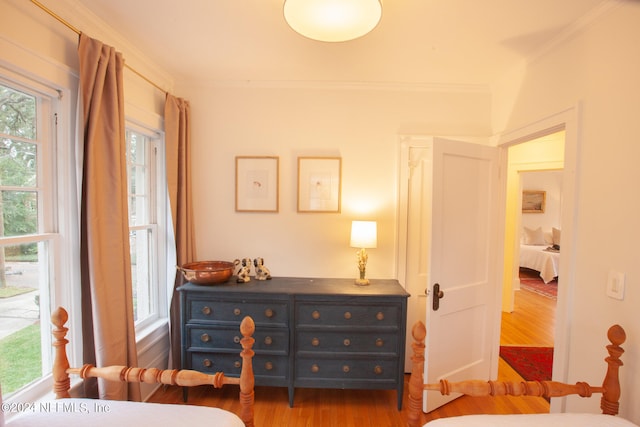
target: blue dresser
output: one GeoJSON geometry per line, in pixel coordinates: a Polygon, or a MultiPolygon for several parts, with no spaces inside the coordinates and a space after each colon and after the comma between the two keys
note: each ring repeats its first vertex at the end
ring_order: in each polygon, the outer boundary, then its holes
{"type": "Polygon", "coordinates": [[[211,373],[222,371],[231,376],[239,375],[241,364],[239,338],[239,325],[244,316],[252,316],[256,326],[253,364],[256,385],[288,387],[290,407],[294,402],[295,387],[354,389],[397,389],[397,408],[401,410],[404,379],[407,292],[396,280],[371,280],[370,286],[357,286],[353,279],[299,278],[276,278],[266,281],[252,280],[246,283],[229,282],[221,285],[207,286],[187,284],[179,288],[181,300],[182,344],[182,368],[211,373]]]}

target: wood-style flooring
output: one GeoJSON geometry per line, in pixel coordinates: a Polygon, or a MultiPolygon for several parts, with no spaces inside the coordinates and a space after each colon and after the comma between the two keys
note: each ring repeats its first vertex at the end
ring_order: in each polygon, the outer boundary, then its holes
{"type": "MultiPolygon", "coordinates": [[[[391,390],[367,390],[295,389],[294,408],[289,408],[287,389],[282,387],[255,387],[255,424],[259,427],[281,426],[346,427],[402,427],[407,425],[407,393],[409,376],[405,375],[404,404],[402,410],[398,412],[396,392],[391,390]]],[[[528,291],[518,291],[516,297],[514,313],[503,313],[501,343],[515,345],[553,345],[553,328],[555,317],[555,301],[528,291]]],[[[458,415],[486,413],[498,414],[515,413],[544,413],[549,411],[549,403],[542,398],[529,397],[523,398],[506,397],[488,398],[465,397],[457,399],[427,414],[422,414],[422,423],[433,419],[458,415]]],[[[188,404],[220,407],[235,413],[239,413],[238,386],[227,386],[219,391],[205,386],[190,389],[188,404]]],[[[182,390],[178,387],[165,387],[157,391],[148,401],[152,402],[182,404],[182,390]]],[[[521,377],[507,364],[500,359],[498,380],[521,381],[521,377]]]]}

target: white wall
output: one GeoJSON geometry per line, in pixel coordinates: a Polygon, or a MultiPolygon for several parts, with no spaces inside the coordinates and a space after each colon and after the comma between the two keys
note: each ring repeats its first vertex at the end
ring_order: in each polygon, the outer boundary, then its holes
{"type": "Polygon", "coordinates": [[[177,91],[191,102],[192,108],[194,204],[198,258],[231,260],[243,257],[263,257],[272,274],[278,276],[339,277],[355,277],[357,273],[355,249],[349,247],[350,220],[369,219],[378,221],[378,248],[369,250],[367,276],[371,278],[396,278],[396,248],[399,135],[409,133],[430,133],[444,135],[488,136],[490,95],[484,92],[409,91],[385,87],[353,87],[328,84],[305,85],[292,83],[252,83],[222,86],[177,82],[177,91]],[[235,171],[234,158],[238,155],[274,155],[280,157],[280,213],[238,213],[234,211],[235,171]],[[297,213],[297,156],[342,156],[342,213],[297,213]]]}
{"type": "MultiPolygon", "coordinates": [[[[621,414],[640,424],[640,342],[639,294],[640,268],[637,247],[640,236],[637,214],[640,208],[640,199],[634,196],[636,183],[640,181],[640,169],[636,166],[640,155],[639,133],[640,89],[636,79],[640,72],[640,62],[636,42],[640,37],[640,2],[613,2],[614,6],[586,29],[505,79],[505,84],[497,86],[494,108],[494,122],[497,132],[519,128],[572,106],[580,105],[578,172],[578,215],[575,225],[577,245],[575,283],[566,283],[572,290],[569,319],[571,330],[568,372],[570,381],[587,380],[593,384],[600,384],[604,366],[603,362],[606,328],[617,322],[625,327],[629,341],[624,347],[622,374],[621,414]],[[626,273],[626,292],[624,302],[607,298],[605,294],[607,275],[610,269],[626,273]]],[[[598,399],[569,398],[567,408],[572,411],[583,410],[598,412],[598,399]]]]}

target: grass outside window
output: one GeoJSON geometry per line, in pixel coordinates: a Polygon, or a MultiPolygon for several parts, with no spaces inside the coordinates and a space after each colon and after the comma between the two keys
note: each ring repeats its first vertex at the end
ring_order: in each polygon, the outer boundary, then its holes
{"type": "Polygon", "coordinates": [[[38,378],[42,376],[41,348],[40,333],[40,324],[37,322],[18,331],[0,340],[0,378],[2,381],[2,390],[4,395],[8,395],[38,378]]]}

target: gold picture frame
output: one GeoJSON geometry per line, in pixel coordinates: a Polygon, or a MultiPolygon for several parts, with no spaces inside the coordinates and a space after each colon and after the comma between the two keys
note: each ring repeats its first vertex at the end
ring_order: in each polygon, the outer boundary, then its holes
{"type": "Polygon", "coordinates": [[[341,209],[341,157],[298,157],[298,198],[297,211],[300,213],[308,213],[312,212],[323,213],[339,213],[341,209]]]}
{"type": "Polygon", "coordinates": [[[524,190],[522,196],[522,213],[545,213],[546,191],[540,191],[524,190]]]}
{"type": "Polygon", "coordinates": [[[279,212],[279,157],[273,156],[258,156],[254,157],[244,156],[236,156],[235,161],[236,165],[235,196],[235,212],[279,212]]]}

